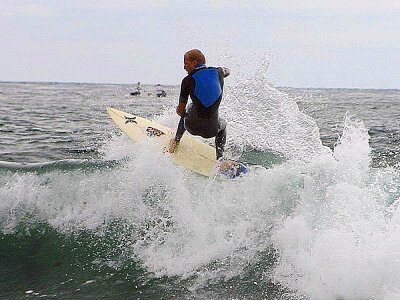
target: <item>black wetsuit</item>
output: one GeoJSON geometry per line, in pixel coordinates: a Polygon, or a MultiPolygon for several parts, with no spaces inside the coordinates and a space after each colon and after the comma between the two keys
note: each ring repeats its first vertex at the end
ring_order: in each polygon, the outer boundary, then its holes
{"type": "Polygon", "coordinates": [[[191,135],[198,135],[207,138],[215,137],[216,153],[217,160],[222,156],[226,140],[226,121],[219,117],[218,112],[219,106],[222,99],[224,81],[224,77],[229,76],[229,70],[225,68],[206,67],[205,65],[200,64],[196,66],[194,71],[185,77],[182,81],[179,102],[187,104],[189,95],[193,102],[186,108],[186,113],[180,120],[175,138],[179,142],[186,129],[191,135]]]}

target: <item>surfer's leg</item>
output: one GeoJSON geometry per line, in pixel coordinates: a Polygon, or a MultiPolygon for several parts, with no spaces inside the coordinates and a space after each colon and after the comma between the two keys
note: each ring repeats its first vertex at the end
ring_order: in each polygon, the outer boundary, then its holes
{"type": "Polygon", "coordinates": [[[215,138],[216,152],[216,156],[217,160],[223,156],[223,154],[226,142],[226,128],[222,129],[224,130],[219,131],[216,137],[215,138]]]}
{"type": "Polygon", "coordinates": [[[226,124],[225,120],[221,119],[219,120],[220,124],[220,129],[217,134],[215,138],[216,154],[216,156],[217,160],[223,156],[224,148],[225,148],[227,131],[226,130],[226,124]]]}

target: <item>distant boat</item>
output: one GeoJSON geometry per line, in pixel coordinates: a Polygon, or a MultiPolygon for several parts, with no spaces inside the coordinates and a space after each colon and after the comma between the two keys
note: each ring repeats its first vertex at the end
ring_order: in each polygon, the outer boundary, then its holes
{"type": "Polygon", "coordinates": [[[167,95],[167,94],[164,90],[160,89],[158,91],[157,89],[156,96],[159,97],[166,97],[167,95]]]}
{"type": "Polygon", "coordinates": [[[141,94],[142,93],[138,90],[135,91],[130,93],[131,96],[137,96],[141,94]]]}
{"type": "Polygon", "coordinates": [[[156,95],[158,97],[166,97],[167,95],[167,93],[161,88],[161,84],[157,84],[156,95]]]}

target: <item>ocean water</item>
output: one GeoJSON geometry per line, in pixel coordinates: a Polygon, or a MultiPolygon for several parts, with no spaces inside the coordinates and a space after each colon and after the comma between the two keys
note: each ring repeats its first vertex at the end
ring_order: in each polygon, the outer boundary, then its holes
{"type": "Polygon", "coordinates": [[[0,299],[40,298],[61,299],[400,299],[400,90],[310,89],[274,88],[262,76],[249,79],[227,85],[220,113],[228,122],[228,156],[266,167],[236,180],[220,181],[201,177],[172,164],[168,155],[154,151],[148,143],[135,144],[120,132],[108,117],[105,107],[110,106],[155,120],[174,128],[179,120],[174,112],[179,90],[178,86],[166,86],[167,98],[154,97],[155,86],[144,85],[145,93],[137,97],[130,96],[133,85],[0,82],[0,299]]]}

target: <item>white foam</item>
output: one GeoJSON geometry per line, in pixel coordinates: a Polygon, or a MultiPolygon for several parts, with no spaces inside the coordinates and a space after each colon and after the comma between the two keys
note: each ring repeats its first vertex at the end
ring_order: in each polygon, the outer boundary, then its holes
{"type": "MultiPolygon", "coordinates": [[[[256,263],[259,253],[273,246],[279,251],[280,258],[273,273],[276,282],[311,299],[394,299],[399,296],[400,278],[400,219],[399,198],[400,174],[394,169],[371,170],[368,135],[362,123],[348,116],[345,120],[344,132],[333,153],[322,146],[315,122],[300,112],[294,101],[271,87],[262,79],[255,80],[229,87],[223,115],[229,122],[229,138],[233,145],[250,146],[261,150],[274,149],[293,159],[279,166],[250,174],[233,181],[209,180],[178,167],[154,143],[134,143],[123,135],[111,139],[101,151],[105,160],[118,160],[120,165],[106,170],[57,172],[38,174],[0,174],[0,221],[3,232],[13,232],[18,224],[27,220],[46,222],[57,229],[68,233],[87,230],[101,236],[114,220],[121,220],[130,226],[118,233],[122,247],[132,259],[139,260],[146,269],[158,276],[198,277],[191,288],[196,289],[214,278],[224,279],[243,274],[249,263],[256,263]]],[[[165,114],[157,117],[161,123],[174,125],[173,112],[170,108],[165,114]]],[[[269,279],[272,274],[266,273],[264,278],[269,279]]]]}
{"type": "MultiPolygon", "coordinates": [[[[228,138],[234,139],[236,144],[240,144],[252,148],[260,150],[273,150],[281,153],[288,158],[293,158],[307,161],[311,160],[314,156],[330,152],[329,149],[323,146],[319,134],[319,128],[314,120],[300,111],[295,101],[286,94],[279,91],[269,84],[266,79],[268,63],[261,65],[259,69],[253,77],[249,79],[235,82],[226,88],[225,95],[221,108],[221,116],[225,118],[228,122],[228,138]]],[[[269,57],[262,57],[259,61],[267,61],[269,57]]]]}
{"type": "Polygon", "coordinates": [[[356,121],[346,116],[344,132],[334,152],[336,160],[325,157],[308,165],[300,201],[292,216],[284,221],[281,228],[274,234],[274,243],[280,254],[280,262],[275,271],[275,280],[291,289],[312,299],[391,299],[395,295],[400,296],[398,289],[400,285],[399,241],[400,231],[396,217],[399,213],[397,208],[392,211],[393,217],[388,215],[387,200],[389,196],[381,185],[377,185],[375,179],[376,173],[370,171],[370,149],[368,143],[368,135],[361,122],[356,121]]]}

